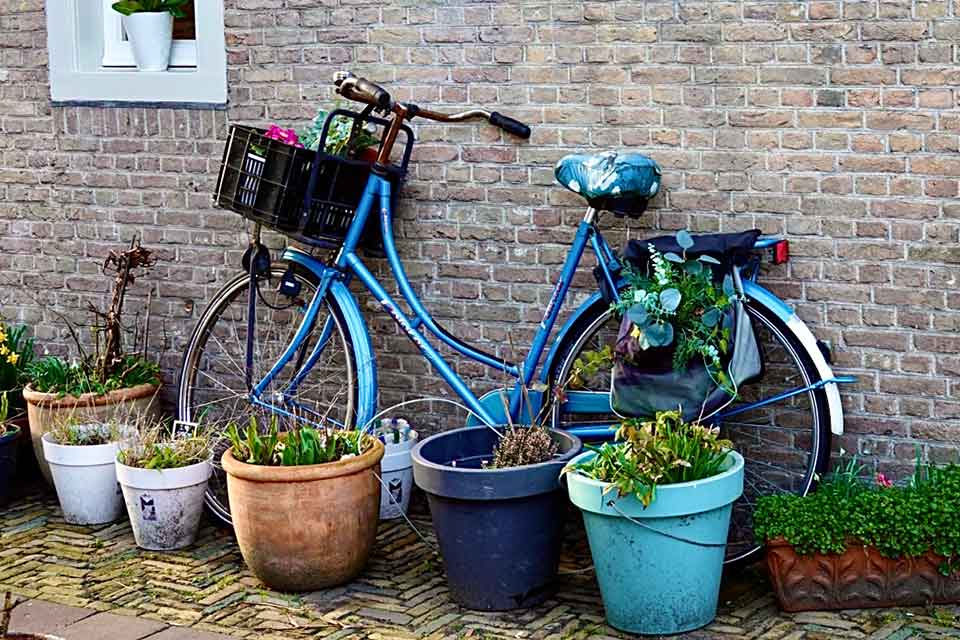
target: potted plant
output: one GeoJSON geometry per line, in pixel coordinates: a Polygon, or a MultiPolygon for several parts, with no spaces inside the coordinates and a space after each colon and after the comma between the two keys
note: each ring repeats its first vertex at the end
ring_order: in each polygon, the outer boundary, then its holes
{"type": "Polygon", "coordinates": [[[679,411],[658,412],[652,420],[626,419],[617,431],[617,444],[609,443],[576,457],[565,470],[571,500],[582,512],[608,624],[624,631],[643,634],[675,634],[706,626],[715,617],[732,504],[742,494],[744,461],[728,441],[719,439],[716,429],[684,421],[679,411]]]}
{"type": "Polygon", "coordinates": [[[222,455],[222,466],[227,475],[228,498],[235,532],[243,558],[258,578],[270,588],[282,591],[311,591],[347,582],[356,576],[365,566],[376,537],[380,500],[379,472],[385,446],[376,437],[358,430],[326,429],[297,425],[280,434],[278,417],[274,414],[264,421],[252,416],[244,428],[235,423],[228,425],[227,432],[231,445],[222,455]]]}
{"type": "Polygon", "coordinates": [[[411,451],[418,441],[419,433],[411,428],[407,420],[400,418],[382,419],[377,434],[385,446],[385,453],[381,465],[381,480],[380,519],[391,519],[400,517],[407,512],[413,485],[413,477],[411,451]]]}
{"type": "Polygon", "coordinates": [[[18,475],[22,477],[29,468],[24,463],[30,455],[29,424],[27,418],[26,404],[23,395],[23,387],[28,381],[28,369],[34,360],[34,339],[27,335],[27,327],[23,325],[14,326],[0,321],[0,392],[7,395],[9,409],[8,410],[7,421],[19,427],[20,435],[17,439],[17,457],[19,464],[17,468],[18,475]]]}
{"type": "Polygon", "coordinates": [[[10,498],[10,494],[16,472],[18,455],[18,440],[21,434],[21,428],[9,421],[9,406],[8,393],[3,391],[0,395],[0,505],[6,504],[10,498]]]}
{"type": "Polygon", "coordinates": [[[750,318],[744,309],[742,288],[729,262],[733,252],[752,246],[759,232],[741,233],[740,246],[717,248],[683,230],[672,237],[653,238],[645,246],[631,242],[627,252],[624,273],[628,285],[613,306],[622,318],[615,349],[611,401],[613,409],[621,416],[649,418],[659,411],[680,409],[686,420],[705,419],[736,398],[739,386],[761,373],[761,361],[750,318]]]}
{"type": "Polygon", "coordinates": [[[131,44],[136,65],[140,71],[166,71],[169,64],[173,33],[173,19],[187,17],[183,7],[191,0],[123,0],[112,5],[113,10],[121,14],[123,27],[131,44]]]}
{"type": "MultiPolygon", "coordinates": [[[[369,129],[370,125],[355,126],[355,119],[339,116],[332,120],[328,129],[324,147],[325,152],[331,155],[352,158],[372,163],[376,160],[378,147],[380,142],[379,138],[369,129]]],[[[299,134],[299,141],[308,151],[314,151],[318,149],[324,126],[329,114],[327,110],[320,108],[308,127],[299,134]]]]}
{"type": "Polygon", "coordinates": [[[124,438],[120,445],[116,459],[116,472],[137,545],[143,549],[165,551],[178,549],[191,545],[195,541],[203,509],[205,492],[212,471],[211,460],[212,453],[211,440],[206,431],[198,425],[189,425],[186,430],[179,428],[186,423],[176,423],[172,429],[166,422],[139,421],[129,438],[124,438]]]}
{"type": "Polygon", "coordinates": [[[78,424],[69,420],[56,425],[42,436],[43,453],[50,469],[53,481],[64,518],[68,523],[85,525],[109,523],[119,519],[123,514],[123,499],[117,480],[115,465],[119,430],[114,423],[96,423],[78,424]]]}
{"type": "Polygon", "coordinates": [[[852,460],[822,482],[814,492],[804,496],[789,494],[760,497],[754,513],[754,530],[759,540],[767,544],[767,564],[772,585],[781,607],[787,612],[898,606],[922,606],[960,602],[960,480],[960,465],[952,464],[941,468],[918,464],[915,475],[904,485],[895,485],[881,473],[872,481],[863,479],[864,468],[852,460]]]}
{"type": "Polygon", "coordinates": [[[570,434],[546,428],[531,415],[529,426],[511,424],[504,427],[469,427],[436,434],[420,442],[413,450],[414,481],[426,492],[452,598],[462,606],[480,610],[505,610],[536,605],[548,597],[558,568],[566,502],[559,480],[560,469],[582,448],[579,439],[570,434]]]}
{"type": "Polygon", "coordinates": [[[42,436],[54,426],[68,421],[96,423],[127,423],[131,416],[140,416],[156,411],[154,400],[160,385],[159,366],[146,357],[149,331],[149,311],[145,314],[147,319],[141,332],[142,343],[132,352],[125,349],[123,318],[125,296],[130,286],[155,263],[152,253],[134,240],[128,250],[110,253],[104,264],[104,273],[112,278],[112,291],[109,306],[104,312],[91,307],[95,319],[92,328],[95,341],[95,351],[88,355],[79,340],[75,328],[67,321],[67,327],[74,339],[80,359],[69,362],[60,357],[50,356],[34,361],[27,369],[29,383],[22,392],[26,401],[34,452],[42,472],[49,483],[53,481],[43,453],[42,436]]]}

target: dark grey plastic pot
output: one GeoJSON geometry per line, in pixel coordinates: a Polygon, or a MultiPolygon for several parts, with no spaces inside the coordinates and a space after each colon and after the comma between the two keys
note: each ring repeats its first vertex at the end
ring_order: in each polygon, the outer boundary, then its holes
{"type": "Polygon", "coordinates": [[[5,505],[10,501],[14,479],[16,473],[18,448],[21,431],[16,425],[7,431],[7,425],[0,423],[0,505],[5,505]]]}
{"type": "Polygon", "coordinates": [[[490,459],[498,437],[491,428],[470,427],[437,434],[422,441],[412,451],[415,483],[426,492],[452,598],[466,608],[491,611],[528,607],[540,603],[549,595],[558,567],[567,499],[560,483],[560,473],[565,464],[581,450],[581,442],[576,436],[551,429],[551,435],[560,444],[560,453],[553,461],[521,467],[491,470],[482,468],[482,461],[490,459]]]}

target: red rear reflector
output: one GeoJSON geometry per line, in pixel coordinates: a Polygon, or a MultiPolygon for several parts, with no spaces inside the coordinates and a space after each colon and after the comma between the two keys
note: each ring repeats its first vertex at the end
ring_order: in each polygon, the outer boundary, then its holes
{"type": "Polygon", "coordinates": [[[783,264],[789,261],[789,240],[781,240],[773,245],[773,264],[783,264]]]}

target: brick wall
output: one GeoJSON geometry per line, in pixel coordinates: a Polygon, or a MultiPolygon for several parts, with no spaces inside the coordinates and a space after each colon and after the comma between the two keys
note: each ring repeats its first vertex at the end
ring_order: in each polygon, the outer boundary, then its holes
{"type": "MultiPolygon", "coordinates": [[[[582,207],[578,198],[552,183],[552,164],[569,151],[614,148],[642,149],[665,167],[664,192],[642,222],[630,224],[634,237],[650,229],[734,230],[753,227],[790,236],[794,258],[787,270],[769,274],[775,290],[792,300],[820,337],[833,341],[837,368],[861,377],[845,394],[848,433],[839,445],[881,458],[911,459],[917,441],[934,461],[951,456],[960,431],[960,208],[960,113],[958,107],[960,1],[661,2],[368,2],[364,0],[226,0],[230,106],[226,112],[143,109],[54,108],[48,102],[43,3],[39,0],[0,0],[0,226],[4,311],[29,321],[48,350],[61,353],[69,344],[52,311],[35,304],[34,297],[80,320],[87,300],[102,297],[105,284],[96,274],[104,252],[138,233],[164,256],[154,317],[163,319],[169,369],[176,368],[184,336],[217,283],[236,268],[243,239],[239,220],[208,205],[226,121],[300,123],[331,97],[330,72],[345,67],[387,85],[398,97],[452,109],[474,104],[495,106],[532,124],[533,138],[520,145],[484,127],[419,127],[420,144],[398,225],[402,253],[425,298],[452,329],[500,349],[508,332],[521,343],[540,315],[582,207]]],[[[386,400],[442,391],[382,318],[371,321],[385,366],[386,400]]],[[[465,375],[479,374],[475,366],[459,363],[465,375]]]]}

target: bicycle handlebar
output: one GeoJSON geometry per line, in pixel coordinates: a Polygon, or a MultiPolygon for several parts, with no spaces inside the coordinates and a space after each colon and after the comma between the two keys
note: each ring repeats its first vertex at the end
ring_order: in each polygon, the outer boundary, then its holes
{"type": "MultiPolygon", "coordinates": [[[[409,120],[417,116],[440,122],[462,122],[482,119],[510,134],[528,140],[532,133],[530,127],[520,121],[496,112],[491,113],[481,109],[475,109],[453,114],[443,113],[421,108],[414,103],[400,104],[402,115],[409,120]]],[[[361,77],[354,76],[351,72],[337,72],[334,77],[337,93],[345,98],[370,105],[381,110],[397,112],[397,105],[388,92],[378,85],[361,77]]]]}

